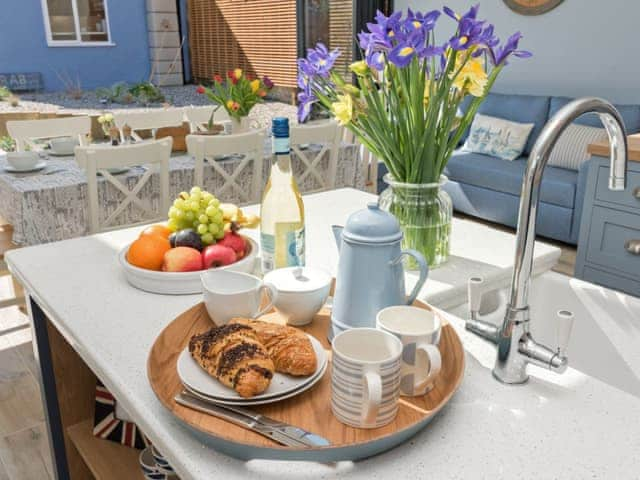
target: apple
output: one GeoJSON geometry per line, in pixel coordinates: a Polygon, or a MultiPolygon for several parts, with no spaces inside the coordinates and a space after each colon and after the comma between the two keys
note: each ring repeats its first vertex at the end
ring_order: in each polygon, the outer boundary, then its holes
{"type": "Polygon", "coordinates": [[[237,256],[235,251],[231,248],[227,246],[221,245],[219,243],[206,247],[202,253],[202,264],[205,269],[229,265],[237,261],[237,256]]]}
{"type": "Polygon", "coordinates": [[[222,245],[230,248],[234,250],[236,254],[238,259],[240,259],[244,257],[246,250],[247,243],[243,237],[232,231],[229,231],[225,233],[224,237],[217,242],[217,245],[222,245]]]}
{"type": "Polygon", "coordinates": [[[203,269],[202,258],[201,253],[196,249],[188,247],[177,247],[169,250],[165,253],[161,271],[172,272],[185,272],[198,271],[203,269]]]}

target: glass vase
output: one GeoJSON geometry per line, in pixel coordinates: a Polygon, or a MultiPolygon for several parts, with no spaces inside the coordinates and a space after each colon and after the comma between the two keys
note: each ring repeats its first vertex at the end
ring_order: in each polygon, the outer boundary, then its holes
{"type": "MultiPolygon", "coordinates": [[[[403,248],[408,248],[416,250],[423,254],[430,268],[436,268],[446,262],[450,253],[450,241],[452,214],[452,202],[450,196],[441,188],[448,180],[446,176],[441,176],[438,183],[418,184],[404,183],[395,181],[391,175],[387,174],[383,179],[389,186],[380,196],[380,204],[381,208],[393,214],[398,220],[404,235],[402,244],[403,248]]],[[[415,260],[407,258],[407,267],[411,269],[418,268],[415,260]]]]}

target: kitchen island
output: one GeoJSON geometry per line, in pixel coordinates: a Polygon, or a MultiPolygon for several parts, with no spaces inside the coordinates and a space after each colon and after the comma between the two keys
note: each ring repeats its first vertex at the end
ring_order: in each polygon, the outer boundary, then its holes
{"type": "MultiPolygon", "coordinates": [[[[240,461],[213,450],[207,440],[179,422],[157,400],[147,380],[147,355],[156,337],[171,320],[201,300],[201,295],[167,296],[146,293],[129,286],[115,258],[120,249],[137,237],[139,227],[8,252],[7,262],[30,296],[30,308],[57,478],[135,479],[134,451],[88,436],[96,376],[107,386],[127,412],[167,458],[183,480],[221,478],[226,479],[413,478],[631,478],[640,470],[640,441],[636,419],[640,417],[640,400],[571,369],[562,376],[535,370],[528,386],[508,387],[497,383],[490,374],[495,349],[465,332],[459,319],[446,316],[460,335],[467,351],[465,380],[453,400],[431,424],[403,446],[364,461],[327,464],[265,460],[240,461]]],[[[432,272],[419,298],[441,306],[465,303],[466,278],[481,274],[488,283],[508,285],[513,259],[515,236],[464,220],[454,220],[450,264],[432,272]]],[[[305,196],[308,264],[335,271],[338,255],[330,225],[343,224],[349,213],[362,208],[376,197],[350,188],[305,196]]],[[[549,270],[558,259],[559,250],[544,244],[536,244],[535,271],[549,270]]],[[[414,273],[407,273],[408,289],[416,279],[414,273]]],[[[257,239],[257,231],[247,233],[257,239]]]]}

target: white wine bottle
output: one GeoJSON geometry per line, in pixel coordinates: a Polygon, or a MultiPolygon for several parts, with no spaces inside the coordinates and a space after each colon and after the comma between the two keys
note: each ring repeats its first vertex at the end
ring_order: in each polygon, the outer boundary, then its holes
{"type": "Polygon", "coordinates": [[[271,172],[263,194],[261,206],[261,247],[263,272],[265,273],[274,269],[292,266],[305,266],[305,236],[304,207],[302,198],[292,172],[289,141],[289,123],[288,118],[278,117],[272,120],[272,138],[273,152],[271,172]]]}

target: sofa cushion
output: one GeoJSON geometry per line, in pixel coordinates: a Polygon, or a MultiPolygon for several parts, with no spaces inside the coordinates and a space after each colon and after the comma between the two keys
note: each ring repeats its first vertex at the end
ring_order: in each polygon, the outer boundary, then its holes
{"type": "MultiPolygon", "coordinates": [[[[628,133],[631,134],[640,132],[640,105],[615,105],[622,116],[628,133]]],[[[558,112],[561,108],[574,99],[567,97],[552,97],[550,101],[549,119],[558,112]]],[[[576,124],[594,127],[601,127],[603,126],[597,114],[585,114],[575,121],[576,124]]]]}
{"type": "MultiPolygon", "coordinates": [[[[519,196],[522,188],[522,182],[527,163],[527,157],[523,157],[511,162],[494,157],[457,150],[450,160],[445,170],[445,174],[452,180],[462,183],[519,196]]],[[[547,203],[567,208],[574,208],[578,171],[547,166],[544,173],[541,191],[541,201],[547,203]]]]}
{"type": "MultiPolygon", "coordinates": [[[[529,154],[548,118],[549,111],[550,97],[544,96],[518,95],[490,93],[479,108],[478,113],[485,115],[497,117],[520,123],[533,123],[534,127],[530,134],[524,150],[525,155],[529,154]]],[[[466,111],[471,100],[467,97],[461,106],[461,110],[466,111]]],[[[468,130],[463,136],[462,141],[464,141],[468,135],[468,130]]]]}

